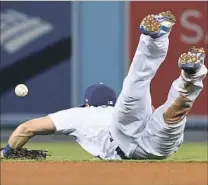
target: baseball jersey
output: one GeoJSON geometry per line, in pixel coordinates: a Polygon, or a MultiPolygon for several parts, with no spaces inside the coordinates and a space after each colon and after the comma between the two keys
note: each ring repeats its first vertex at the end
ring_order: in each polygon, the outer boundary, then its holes
{"type": "Polygon", "coordinates": [[[112,121],[112,113],[114,109],[113,107],[108,107],[104,106],[96,107],[91,106],[91,107],[80,108],[80,107],[60,111],[49,115],[53,122],[56,128],[56,133],[54,134],[69,135],[74,136],[76,140],[81,146],[81,147],[94,156],[104,159],[113,159],[120,160],[120,158],[115,151],[115,149],[118,145],[114,142],[110,141],[109,129],[112,121]]]}

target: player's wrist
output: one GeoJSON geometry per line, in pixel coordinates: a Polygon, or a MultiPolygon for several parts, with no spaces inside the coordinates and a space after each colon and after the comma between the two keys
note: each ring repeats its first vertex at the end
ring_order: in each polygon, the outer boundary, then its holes
{"type": "Polygon", "coordinates": [[[14,149],[9,146],[11,145],[7,144],[5,148],[3,149],[2,153],[4,157],[7,157],[8,156],[12,153],[14,149]]]}

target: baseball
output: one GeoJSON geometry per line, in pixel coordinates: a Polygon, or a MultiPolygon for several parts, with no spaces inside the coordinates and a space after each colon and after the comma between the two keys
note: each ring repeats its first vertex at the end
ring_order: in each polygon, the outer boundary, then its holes
{"type": "Polygon", "coordinates": [[[24,97],[27,96],[28,92],[28,90],[27,86],[23,84],[20,84],[16,86],[15,89],[15,94],[20,97],[24,97]]]}

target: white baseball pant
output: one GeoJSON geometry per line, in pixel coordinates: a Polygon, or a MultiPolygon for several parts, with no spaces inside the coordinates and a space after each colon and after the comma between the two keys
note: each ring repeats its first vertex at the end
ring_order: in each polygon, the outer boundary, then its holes
{"type": "MultiPolygon", "coordinates": [[[[206,67],[203,66],[193,79],[185,78],[183,74],[176,80],[173,82],[168,95],[167,101],[154,112],[152,114],[152,108],[150,88],[150,84],[157,71],[164,60],[167,54],[169,43],[169,33],[161,38],[155,39],[145,35],[141,35],[139,43],[132,63],[128,74],[124,81],[122,91],[115,106],[111,130],[112,137],[124,153],[130,158],[145,159],[162,159],[167,157],[179,149],[179,147],[183,141],[183,137],[186,120],[186,115],[199,95],[203,87],[202,80],[206,75],[207,71],[206,67]]],[[[168,78],[168,72],[164,74],[164,78],[168,78]]],[[[159,88],[162,84],[158,84],[159,88]]]]}

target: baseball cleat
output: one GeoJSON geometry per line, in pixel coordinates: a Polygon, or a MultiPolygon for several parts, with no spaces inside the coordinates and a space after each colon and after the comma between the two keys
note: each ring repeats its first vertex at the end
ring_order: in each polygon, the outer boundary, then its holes
{"type": "Polygon", "coordinates": [[[143,19],[140,25],[140,30],[143,34],[148,35],[153,38],[158,38],[170,32],[173,26],[176,22],[176,18],[175,17],[170,11],[165,11],[167,12],[163,12],[156,15],[152,15],[154,14],[149,15],[143,19]]]}
{"type": "Polygon", "coordinates": [[[191,75],[196,73],[204,63],[205,55],[205,50],[203,48],[199,48],[193,47],[186,53],[183,53],[180,57],[178,63],[180,69],[184,70],[187,74],[191,75]]]}

